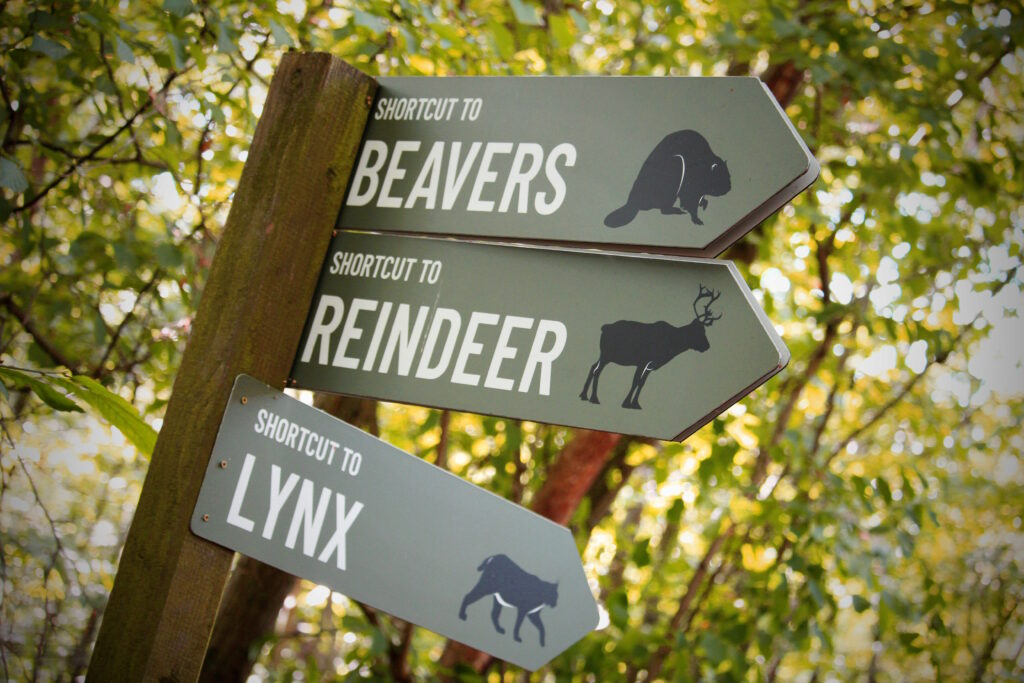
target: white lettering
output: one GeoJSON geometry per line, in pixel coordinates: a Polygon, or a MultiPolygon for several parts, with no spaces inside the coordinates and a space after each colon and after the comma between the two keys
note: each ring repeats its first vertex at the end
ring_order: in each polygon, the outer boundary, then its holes
{"type": "Polygon", "coordinates": [[[497,172],[491,170],[490,166],[496,154],[510,154],[514,146],[510,143],[488,142],[486,146],[479,170],[478,170],[467,207],[469,211],[491,212],[495,202],[481,199],[481,194],[485,185],[492,183],[497,177],[497,172]]]}
{"type": "Polygon", "coordinates": [[[420,141],[396,141],[391,159],[381,189],[376,206],[388,208],[401,208],[402,204],[401,197],[394,197],[389,194],[394,182],[403,179],[406,173],[405,169],[398,167],[403,153],[417,151],[420,147],[420,141]]]}
{"type": "Polygon", "coordinates": [[[558,321],[542,319],[538,326],[538,330],[529,353],[524,371],[519,387],[519,392],[529,391],[535,371],[540,368],[539,393],[546,396],[550,394],[551,365],[564,349],[567,338],[567,331],[565,325],[558,321]],[[553,337],[551,348],[546,351],[543,350],[545,339],[549,336],[553,337]]]}
{"type": "Polygon", "coordinates": [[[459,158],[462,142],[453,142],[446,175],[442,203],[442,209],[451,210],[466,179],[481,146],[481,142],[473,142],[460,169],[459,158]]]}
{"type": "Polygon", "coordinates": [[[567,188],[564,180],[558,171],[557,162],[560,157],[565,157],[565,167],[574,167],[576,159],[576,149],[571,143],[562,143],[555,147],[548,158],[545,167],[545,173],[554,190],[554,197],[549,203],[546,199],[547,194],[543,192],[537,192],[534,204],[536,211],[542,215],[550,215],[560,207],[565,198],[567,188]]]}
{"type": "Polygon", "coordinates": [[[518,196],[517,213],[527,213],[529,202],[529,183],[539,172],[543,159],[543,148],[537,143],[521,143],[517,149],[499,206],[498,211],[502,213],[507,211],[518,187],[518,196]],[[524,171],[523,166],[528,155],[531,159],[529,168],[524,171]]]}
{"type": "Polygon", "coordinates": [[[263,538],[270,539],[273,534],[279,513],[300,479],[298,475],[294,473],[290,474],[283,487],[280,486],[281,471],[278,465],[272,465],[270,497],[270,505],[262,534],[263,538]]]}
{"type": "Polygon", "coordinates": [[[410,305],[399,303],[391,331],[377,372],[388,373],[396,347],[399,351],[398,374],[402,376],[408,376],[429,312],[429,306],[420,306],[412,331],[409,331],[409,317],[410,305]]]}
{"type": "Polygon", "coordinates": [[[457,383],[475,386],[479,383],[480,375],[465,372],[467,360],[472,356],[479,355],[484,346],[475,340],[476,333],[480,325],[496,325],[501,318],[497,314],[480,312],[473,312],[470,317],[467,328],[453,371],[451,381],[457,383]]]}
{"type": "Polygon", "coordinates": [[[461,326],[461,318],[458,312],[454,309],[438,307],[435,312],[427,337],[417,370],[415,374],[417,378],[433,380],[442,376],[446,370],[450,361],[461,326]],[[442,327],[447,324],[448,331],[437,364],[431,368],[430,364],[442,327]]]}
{"type": "Polygon", "coordinates": [[[425,199],[425,208],[431,210],[435,208],[436,200],[440,182],[440,178],[445,142],[438,141],[433,144],[424,164],[406,201],[405,208],[411,208],[415,206],[417,200],[425,199]]]}
{"type": "Polygon", "coordinates": [[[336,528],[334,533],[322,550],[317,559],[321,562],[326,562],[330,557],[332,553],[336,552],[336,565],[339,570],[346,570],[346,536],[347,532],[363,508],[363,504],[356,500],[346,514],[345,507],[346,502],[344,494],[336,493],[336,528]]]}
{"type": "Polygon", "coordinates": [[[314,513],[313,509],[314,489],[314,482],[304,478],[285,543],[287,548],[294,549],[300,529],[303,531],[303,545],[302,552],[307,556],[313,557],[330,500],[331,490],[325,487],[321,493],[319,502],[314,513]]]}
{"type": "Polygon", "coordinates": [[[364,145],[356,171],[350,185],[350,189],[346,204],[350,206],[362,206],[370,202],[376,193],[379,182],[379,173],[386,160],[388,151],[387,144],[378,140],[367,140],[364,145]],[[361,190],[364,180],[367,181],[367,187],[361,190]]]}
{"type": "Polygon", "coordinates": [[[509,339],[514,329],[530,329],[535,321],[531,318],[518,316],[507,316],[502,326],[487,374],[483,385],[488,388],[504,390],[508,391],[514,389],[514,379],[499,377],[500,367],[504,360],[510,360],[515,358],[518,350],[514,347],[509,345],[509,339]]]}
{"type": "MultiPolygon", "coordinates": [[[[250,519],[243,517],[240,512],[242,503],[244,499],[248,486],[255,459],[253,455],[247,453],[244,460],[239,478],[232,499],[226,521],[231,524],[248,532],[252,532],[254,525],[254,521],[250,519]]],[[[259,412],[266,412],[262,410],[259,412]]]]}
{"type": "Polygon", "coordinates": [[[332,366],[353,369],[358,368],[359,360],[344,355],[350,342],[361,338],[363,330],[357,326],[357,317],[360,312],[376,310],[377,301],[359,298],[354,298],[351,303],[343,331],[335,353],[332,366]]]}
{"type": "Polygon", "coordinates": [[[320,299],[307,339],[301,359],[304,363],[310,361],[318,341],[322,339],[322,343],[318,359],[319,364],[325,365],[329,356],[329,336],[338,326],[341,322],[345,307],[343,299],[332,295],[323,295],[320,299]],[[324,320],[330,312],[332,317],[326,323],[324,320]]]}

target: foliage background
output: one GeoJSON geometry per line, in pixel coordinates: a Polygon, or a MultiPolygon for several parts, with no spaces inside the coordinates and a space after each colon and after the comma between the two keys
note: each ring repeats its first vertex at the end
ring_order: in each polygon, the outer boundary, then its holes
{"type": "MultiPolygon", "coordinates": [[[[175,370],[275,63],[285,49],[327,50],[371,74],[548,74],[757,75],[769,83],[823,166],[818,183],[729,252],[794,352],[788,370],[681,445],[621,438],[569,522],[610,622],[528,680],[1018,680],[1024,676],[1022,489],[1021,261],[1024,16],[1018,3],[930,1],[885,5],[872,2],[560,2],[251,2],[156,2],[4,2],[0,14],[0,264],[0,419],[2,423],[0,669],[8,680],[71,680],[84,672],[175,370]]],[[[274,634],[254,645],[257,676],[276,680],[355,678],[426,680],[438,676],[444,640],[303,582],[283,601],[274,634]]],[[[381,404],[376,426],[387,440],[513,500],[531,505],[575,436],[571,429],[381,404]]],[[[498,662],[462,664],[460,677],[519,678],[498,662]]]]}

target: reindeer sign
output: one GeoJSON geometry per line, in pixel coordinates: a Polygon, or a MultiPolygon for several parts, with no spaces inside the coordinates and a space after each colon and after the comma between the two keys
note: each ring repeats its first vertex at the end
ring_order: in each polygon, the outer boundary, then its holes
{"type": "Polygon", "coordinates": [[[492,244],[338,231],[323,269],[291,373],[293,386],[417,404],[669,439],[682,439],[781,369],[790,356],[731,262],[492,244]],[[625,398],[600,401],[598,384],[604,382],[605,392],[614,391],[625,398]]]}

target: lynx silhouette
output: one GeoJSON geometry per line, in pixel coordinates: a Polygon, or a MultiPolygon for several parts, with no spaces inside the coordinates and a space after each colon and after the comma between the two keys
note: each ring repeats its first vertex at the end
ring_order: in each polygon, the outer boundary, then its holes
{"type": "Polygon", "coordinates": [[[609,363],[636,367],[631,386],[622,404],[623,409],[642,409],[637,400],[650,372],[661,367],[683,352],[691,349],[703,353],[711,347],[705,330],[722,315],[713,316],[709,307],[721,294],[700,284],[698,296],[693,303],[695,319],[688,324],[677,327],[665,321],[651,323],[623,320],[603,325],[600,338],[600,354],[598,359],[591,367],[579,398],[598,404],[598,381],[603,368],[609,363]],[[698,312],[697,305],[703,299],[707,299],[702,312],[698,312]]]}
{"type": "Polygon", "coordinates": [[[482,573],[477,583],[464,597],[459,612],[459,619],[467,620],[466,608],[482,598],[493,595],[491,619],[495,629],[500,635],[506,633],[499,623],[502,607],[514,607],[518,610],[513,633],[515,642],[522,642],[519,635],[521,625],[526,616],[538,628],[540,646],[545,646],[545,631],[539,612],[546,606],[555,607],[557,603],[557,584],[544,581],[520,568],[514,561],[501,553],[487,558],[477,568],[482,573]]]}
{"type": "Polygon", "coordinates": [[[663,215],[688,213],[694,225],[704,225],[698,213],[708,205],[708,196],[723,196],[731,190],[731,178],[725,161],[716,155],[705,138],[695,130],[681,130],[669,134],[655,146],[642,165],[629,194],[626,204],[608,214],[604,221],[606,227],[617,228],[630,223],[641,210],[659,209],[663,215]]]}

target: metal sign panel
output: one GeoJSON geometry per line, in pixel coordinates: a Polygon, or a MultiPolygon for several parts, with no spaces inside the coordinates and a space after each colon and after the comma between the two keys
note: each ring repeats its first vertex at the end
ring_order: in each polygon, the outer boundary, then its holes
{"type": "Polygon", "coordinates": [[[494,244],[339,231],[330,247],[292,370],[297,387],[667,439],[683,439],[783,368],[790,354],[731,262],[494,244]]]}
{"type": "Polygon", "coordinates": [[[382,77],[337,227],[401,232],[518,239],[554,243],[582,243],[705,256],[715,256],[807,187],[818,176],[819,166],[763,82],[749,77],[382,77]]]}
{"type": "Polygon", "coordinates": [[[319,584],[530,670],[537,669],[592,630],[598,624],[598,611],[569,530],[484,490],[243,374],[236,379],[190,524],[197,535],[319,584]]]}

